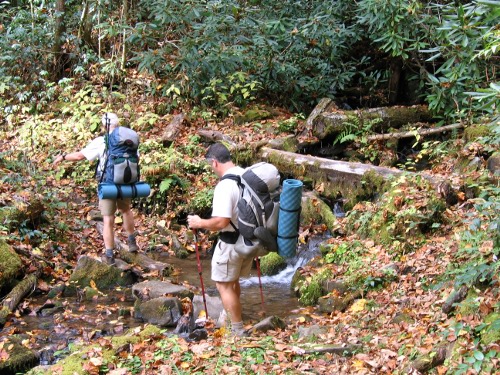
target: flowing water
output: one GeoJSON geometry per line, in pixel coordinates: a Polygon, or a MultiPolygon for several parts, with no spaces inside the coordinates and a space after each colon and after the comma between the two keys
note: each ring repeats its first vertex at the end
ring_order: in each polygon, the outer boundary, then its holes
{"type": "MultiPolygon", "coordinates": [[[[264,311],[267,316],[276,315],[282,317],[295,309],[299,308],[298,300],[290,288],[291,281],[296,269],[304,265],[309,259],[318,254],[317,244],[322,239],[312,239],[308,244],[300,246],[295,257],[287,260],[287,267],[277,275],[271,276],[261,276],[260,283],[256,268],[252,269],[250,277],[240,279],[241,291],[241,298],[244,319],[258,319],[258,314],[264,311]],[[263,298],[264,304],[261,303],[263,298]],[[263,297],[261,297],[261,289],[263,297]]],[[[200,287],[201,283],[196,258],[194,255],[188,259],[166,258],[159,257],[158,259],[181,269],[181,272],[178,278],[179,283],[185,281],[192,285],[200,287]]],[[[211,259],[205,257],[201,254],[202,275],[205,292],[212,297],[218,295],[214,282],[210,279],[210,271],[211,259]]]]}

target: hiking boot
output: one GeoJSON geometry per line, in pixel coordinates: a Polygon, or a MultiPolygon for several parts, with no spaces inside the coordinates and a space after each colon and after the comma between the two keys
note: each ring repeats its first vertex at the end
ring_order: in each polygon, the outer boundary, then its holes
{"type": "Polygon", "coordinates": [[[231,332],[231,337],[248,337],[250,336],[248,332],[249,331],[247,331],[243,329],[239,329],[235,330],[233,329],[231,332]]]}
{"type": "Polygon", "coordinates": [[[136,238],[134,237],[128,239],[128,246],[129,252],[133,253],[137,253],[139,249],[138,244],[137,246],[136,238]]]}
{"type": "Polygon", "coordinates": [[[108,256],[105,254],[103,254],[100,259],[102,263],[109,265],[107,266],[111,266],[115,265],[115,260],[114,256],[108,256]]]}
{"type": "Polygon", "coordinates": [[[278,250],[277,243],[276,239],[267,228],[260,226],[254,229],[254,236],[261,241],[262,244],[268,251],[273,252],[277,252],[278,250]]]}

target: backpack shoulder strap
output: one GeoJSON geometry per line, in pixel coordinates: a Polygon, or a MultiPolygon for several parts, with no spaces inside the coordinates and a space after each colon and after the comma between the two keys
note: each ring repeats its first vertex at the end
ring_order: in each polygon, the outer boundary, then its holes
{"type": "Polygon", "coordinates": [[[222,176],[220,180],[224,180],[228,179],[237,182],[238,186],[241,186],[241,176],[234,174],[227,174],[223,176],[222,176]]]}
{"type": "MultiPolygon", "coordinates": [[[[227,174],[223,176],[222,176],[220,180],[231,180],[235,181],[240,188],[242,187],[241,178],[241,176],[233,174],[227,174]]],[[[233,228],[235,231],[235,232],[239,233],[239,231],[235,224],[230,220],[230,223],[233,228]]]]}

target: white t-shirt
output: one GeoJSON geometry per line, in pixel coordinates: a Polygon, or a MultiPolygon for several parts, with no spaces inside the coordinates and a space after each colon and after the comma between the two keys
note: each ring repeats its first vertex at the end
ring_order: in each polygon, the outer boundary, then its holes
{"type": "Polygon", "coordinates": [[[99,136],[90,142],[86,147],[81,150],[81,152],[87,160],[92,161],[99,159],[99,164],[97,170],[97,176],[99,179],[101,175],[105,168],[105,164],[106,160],[105,153],[106,150],[104,136],[99,136]]]}
{"type": "MultiPolygon", "coordinates": [[[[237,205],[240,195],[240,191],[237,182],[230,179],[220,180],[216,186],[214,192],[212,214],[213,217],[219,217],[230,218],[232,223],[238,228],[238,216],[237,205]]],[[[238,166],[236,166],[226,171],[225,175],[229,174],[240,175],[244,173],[244,169],[238,166]]],[[[234,228],[229,224],[228,226],[220,231],[234,231],[234,228]]]]}

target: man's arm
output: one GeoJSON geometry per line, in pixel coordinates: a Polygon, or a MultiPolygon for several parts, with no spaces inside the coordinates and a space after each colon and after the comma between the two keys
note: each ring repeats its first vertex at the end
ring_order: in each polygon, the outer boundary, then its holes
{"type": "Polygon", "coordinates": [[[208,219],[203,219],[196,215],[189,215],[187,219],[189,227],[193,229],[204,229],[212,231],[219,231],[227,227],[230,223],[230,218],[218,217],[212,217],[208,219]]]}
{"type": "Polygon", "coordinates": [[[82,152],[78,151],[79,152],[67,153],[69,154],[64,153],[60,155],[59,154],[53,162],[53,165],[57,165],[59,163],[64,160],[69,161],[77,161],[84,160],[85,158],[84,154],[82,152]]]}

